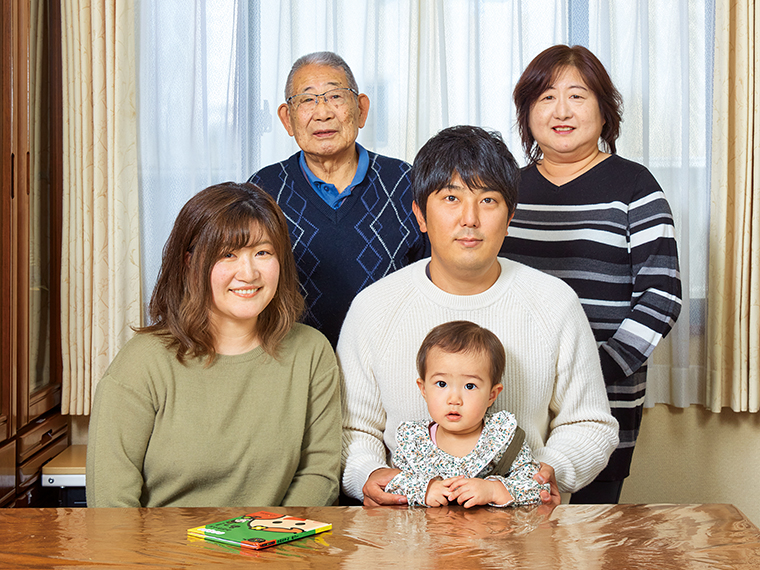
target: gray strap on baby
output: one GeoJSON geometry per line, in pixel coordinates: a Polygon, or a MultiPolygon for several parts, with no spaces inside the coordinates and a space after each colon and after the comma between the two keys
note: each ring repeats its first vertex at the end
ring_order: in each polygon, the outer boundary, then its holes
{"type": "Polygon", "coordinates": [[[507,476],[511,470],[512,463],[514,462],[521,449],[525,439],[525,431],[519,427],[516,427],[512,440],[499,461],[495,470],[495,474],[503,476],[507,476]]]}

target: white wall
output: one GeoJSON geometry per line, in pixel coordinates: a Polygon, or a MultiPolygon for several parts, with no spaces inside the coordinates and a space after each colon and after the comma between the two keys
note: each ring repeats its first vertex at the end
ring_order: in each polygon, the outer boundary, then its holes
{"type": "Polygon", "coordinates": [[[760,469],[760,414],[735,413],[725,408],[719,415],[696,405],[682,410],[661,404],[645,411],[641,432],[635,452],[631,473],[624,486],[620,502],[627,503],[729,503],[735,505],[756,525],[760,526],[760,485],[757,480],[760,469]]]}
{"type": "Polygon", "coordinates": [[[70,423],[71,445],[83,445],[87,444],[88,436],[89,416],[70,416],[70,423]]]}

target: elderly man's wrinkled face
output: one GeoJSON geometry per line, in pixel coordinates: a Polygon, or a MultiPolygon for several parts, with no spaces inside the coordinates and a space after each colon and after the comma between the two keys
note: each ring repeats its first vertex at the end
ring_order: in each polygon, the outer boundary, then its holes
{"type": "Polygon", "coordinates": [[[357,96],[347,90],[349,86],[343,70],[321,65],[306,65],[297,71],[293,78],[293,91],[288,95],[297,95],[307,93],[318,95],[338,88],[338,97],[328,97],[329,102],[323,97],[319,97],[316,104],[298,104],[303,98],[297,97],[279,107],[278,112],[281,121],[289,134],[294,136],[299,147],[306,153],[308,158],[319,160],[332,159],[338,160],[345,154],[351,153],[359,130],[364,126],[369,110],[369,99],[364,93],[357,96]]]}

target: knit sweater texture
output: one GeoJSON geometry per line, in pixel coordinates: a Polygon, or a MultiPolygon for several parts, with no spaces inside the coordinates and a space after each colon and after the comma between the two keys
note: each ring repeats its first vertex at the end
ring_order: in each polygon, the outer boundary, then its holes
{"type": "Polygon", "coordinates": [[[610,413],[593,336],[576,294],[562,281],[518,263],[500,258],[501,274],[495,283],[483,293],[466,296],[449,294],[436,287],[426,274],[427,258],[390,275],[359,293],[346,316],[337,351],[343,374],[343,488],[348,495],[362,500],[362,487],[373,470],[389,466],[390,455],[396,448],[395,431],[401,422],[428,419],[427,406],[416,385],[415,356],[425,336],[436,325],[455,320],[470,320],[494,332],[504,344],[507,357],[502,390],[490,410],[510,410],[526,433],[526,441],[538,460],[553,466],[561,492],[571,492],[587,484],[601,471],[618,442],[617,423],[610,413]]]}
{"type": "Polygon", "coordinates": [[[410,165],[402,161],[369,152],[369,168],[364,180],[354,188],[337,210],[332,209],[312,188],[299,165],[299,152],[282,162],[265,167],[248,179],[272,195],[280,206],[288,222],[294,254],[307,307],[303,321],[321,331],[335,347],[343,320],[353,298],[363,288],[390,273],[426,255],[426,244],[412,211],[412,197],[409,175],[410,165]]]}
{"type": "Polygon", "coordinates": [[[599,480],[618,480],[627,476],[642,417],[646,383],[646,362],[657,344],[671,330],[681,310],[681,287],[673,218],[664,193],[652,175],[645,167],[612,154],[586,173],[559,187],[542,176],[535,165],[523,169],[519,191],[520,201],[502,250],[502,255],[563,279],[578,294],[596,339],[611,408],[620,425],[620,444],[599,480]]]}
{"type": "Polygon", "coordinates": [[[205,359],[189,359],[182,365],[158,336],[138,333],[118,354],[97,387],[89,431],[87,462],[87,506],[102,507],[136,507],[191,506],[196,507],[323,506],[332,504],[338,493],[340,458],[339,372],[333,351],[324,337],[312,328],[297,323],[282,342],[277,359],[266,354],[261,347],[239,356],[220,356],[208,367],[205,359]]]}

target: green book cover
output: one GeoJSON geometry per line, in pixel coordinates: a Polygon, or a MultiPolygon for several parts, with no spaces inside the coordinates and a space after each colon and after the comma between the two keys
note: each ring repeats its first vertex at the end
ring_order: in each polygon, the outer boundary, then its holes
{"type": "Polygon", "coordinates": [[[259,511],[234,518],[189,529],[187,533],[191,536],[244,548],[261,549],[326,531],[332,528],[332,524],[264,511],[259,511]]]}

